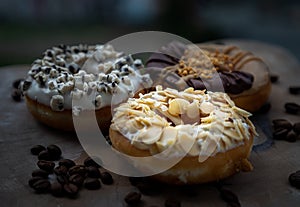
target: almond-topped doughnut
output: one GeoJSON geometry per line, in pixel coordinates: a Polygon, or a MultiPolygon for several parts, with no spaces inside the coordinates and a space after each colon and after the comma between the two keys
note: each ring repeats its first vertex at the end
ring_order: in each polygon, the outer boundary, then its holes
{"type": "Polygon", "coordinates": [[[178,89],[182,89],[188,87],[192,87],[199,90],[206,89],[213,91],[220,91],[228,93],[237,106],[252,112],[257,111],[267,100],[269,96],[271,88],[271,84],[269,76],[269,71],[267,66],[262,59],[256,56],[252,53],[241,49],[236,46],[230,45],[207,44],[189,45],[184,45],[178,42],[173,42],[159,50],[160,53],[155,53],[148,58],[147,67],[153,69],[158,72],[152,78],[156,80],[156,84],[160,84],[166,87],[174,87],[178,89]]]}
{"type": "Polygon", "coordinates": [[[111,104],[112,96],[114,96],[114,105],[127,100],[128,97],[132,97],[141,88],[148,87],[153,83],[147,74],[143,75],[138,70],[143,67],[142,61],[138,59],[134,60],[131,56],[115,51],[111,45],[99,45],[89,46],[85,45],[71,46],[60,45],[60,46],[45,50],[41,58],[34,61],[26,79],[21,85],[29,111],[40,121],[50,126],[64,130],[74,130],[72,115],[78,116],[89,110],[95,110],[98,123],[101,128],[107,131],[109,127],[111,119],[111,104]],[[85,104],[77,104],[82,99],[87,100],[85,104]]]}
{"type": "Polygon", "coordinates": [[[140,98],[131,98],[125,103],[123,103],[115,109],[110,130],[110,137],[114,148],[121,152],[131,156],[141,157],[154,156],[169,149],[166,159],[181,156],[178,163],[165,171],[152,176],[163,182],[174,184],[192,184],[209,182],[219,180],[232,175],[240,171],[248,171],[252,170],[252,166],[248,160],[252,148],[253,138],[256,133],[254,126],[248,118],[251,114],[244,110],[237,107],[227,94],[222,92],[212,92],[201,90],[195,90],[191,87],[181,91],[168,88],[163,90],[161,86],[157,86],[155,91],[145,94],[140,94],[140,98]]]}

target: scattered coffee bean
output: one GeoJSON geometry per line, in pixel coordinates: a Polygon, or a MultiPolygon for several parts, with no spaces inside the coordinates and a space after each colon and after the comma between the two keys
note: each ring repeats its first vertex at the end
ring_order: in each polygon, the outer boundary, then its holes
{"type": "Polygon", "coordinates": [[[77,195],[79,190],[79,188],[75,185],[71,183],[67,183],[69,184],[64,184],[63,187],[64,193],[65,191],[67,195],[71,197],[73,197],[77,195]]]}
{"type": "Polygon", "coordinates": [[[233,202],[236,206],[240,206],[240,203],[238,198],[232,191],[225,189],[222,188],[218,190],[220,190],[220,195],[223,200],[229,204],[233,204],[233,202]]]}
{"type": "Polygon", "coordinates": [[[76,165],[72,167],[71,167],[68,172],[70,176],[74,174],[80,174],[82,176],[86,176],[86,167],[82,165],[76,165]]]}
{"type": "Polygon", "coordinates": [[[55,182],[51,184],[50,191],[53,196],[59,197],[63,196],[64,192],[63,190],[63,186],[58,182],[55,182]]]}
{"type": "Polygon", "coordinates": [[[279,78],[279,76],[274,74],[271,74],[270,76],[270,80],[273,84],[274,83],[278,82],[279,78]]]}
{"type": "Polygon", "coordinates": [[[84,165],[88,167],[91,166],[93,166],[98,168],[102,167],[97,163],[102,163],[101,159],[96,157],[87,157],[84,161],[84,165]]]}
{"type": "Polygon", "coordinates": [[[100,188],[101,188],[101,184],[99,180],[95,178],[86,178],[84,181],[84,187],[87,189],[92,190],[96,190],[100,188]]]}
{"type": "Polygon", "coordinates": [[[300,189],[300,170],[298,171],[296,171],[296,172],[289,175],[289,181],[292,186],[297,188],[300,189]]]}
{"type": "Polygon", "coordinates": [[[47,178],[49,174],[47,171],[40,169],[36,169],[38,170],[34,170],[32,173],[32,177],[40,177],[47,178]]]}
{"type": "Polygon", "coordinates": [[[30,187],[33,187],[33,184],[37,181],[45,178],[41,177],[31,177],[33,178],[29,179],[28,183],[30,187]]]}
{"type": "Polygon", "coordinates": [[[178,199],[169,198],[165,200],[165,207],[180,207],[181,205],[180,201],[176,200],[178,199]]]}
{"type": "Polygon", "coordinates": [[[288,130],[292,129],[292,124],[288,121],[284,119],[276,119],[272,121],[274,129],[276,130],[277,129],[283,129],[281,128],[285,129],[289,129],[288,130]]]}
{"type": "Polygon", "coordinates": [[[52,159],[49,152],[46,150],[41,151],[38,155],[38,159],[40,160],[44,160],[51,161],[52,159]]]}
{"type": "Polygon", "coordinates": [[[19,102],[22,100],[22,94],[21,90],[17,89],[13,89],[11,93],[11,96],[14,101],[19,102]]]}
{"type": "Polygon", "coordinates": [[[41,160],[40,159],[37,163],[38,167],[41,169],[51,173],[52,172],[55,165],[55,163],[51,161],[41,160]]]}
{"type": "Polygon", "coordinates": [[[290,130],[282,128],[280,128],[276,130],[273,132],[273,138],[279,140],[284,140],[289,132],[290,130]]]}
{"type": "Polygon", "coordinates": [[[62,159],[59,161],[59,165],[62,166],[64,166],[68,168],[68,169],[76,165],[74,161],[69,159],[62,159]]]}
{"type": "Polygon", "coordinates": [[[93,166],[88,166],[90,167],[86,167],[87,172],[87,176],[93,178],[100,178],[100,172],[98,168],[93,166]]]}
{"type": "Polygon", "coordinates": [[[40,145],[37,145],[33,146],[30,150],[33,155],[37,155],[42,151],[47,149],[43,146],[41,145],[40,145]]]}
{"type": "Polygon", "coordinates": [[[297,114],[300,110],[300,105],[297,105],[299,104],[288,102],[290,103],[286,103],[284,106],[287,113],[292,114],[297,114]]]}
{"type": "Polygon", "coordinates": [[[109,185],[113,184],[113,179],[110,173],[108,172],[105,172],[101,173],[101,174],[100,178],[103,184],[109,185]]]}
{"type": "Polygon", "coordinates": [[[297,135],[292,131],[290,131],[287,135],[285,139],[286,141],[291,142],[296,142],[297,138],[297,135]]]}
{"type": "Polygon", "coordinates": [[[56,178],[59,183],[63,185],[69,183],[69,180],[67,175],[57,175],[57,177],[56,178]]]}
{"type": "Polygon", "coordinates": [[[56,145],[50,145],[46,147],[48,148],[47,149],[52,159],[55,160],[59,159],[62,153],[61,149],[56,145]]]}
{"type": "Polygon", "coordinates": [[[19,89],[19,87],[20,83],[25,79],[20,78],[22,79],[16,79],[15,82],[14,80],[12,84],[13,88],[18,89],[19,89]]]}
{"type": "Polygon", "coordinates": [[[293,125],[293,130],[298,136],[300,133],[300,122],[296,123],[293,125]]]}
{"type": "Polygon", "coordinates": [[[300,87],[298,86],[293,86],[289,87],[289,92],[292,94],[296,95],[300,94],[300,87]]]}
{"type": "Polygon", "coordinates": [[[47,192],[49,190],[50,186],[51,185],[49,181],[45,179],[41,179],[39,180],[38,180],[32,184],[32,188],[36,191],[40,193],[45,192],[47,192]]]}
{"type": "Polygon", "coordinates": [[[66,175],[68,172],[68,168],[67,167],[63,165],[60,165],[54,168],[54,173],[57,175],[66,175]]]}
{"type": "Polygon", "coordinates": [[[73,175],[69,177],[69,182],[73,183],[74,184],[79,187],[81,187],[84,181],[84,177],[78,174],[73,174],[73,175]]]}
{"type": "Polygon", "coordinates": [[[124,199],[127,204],[132,205],[138,204],[141,200],[141,194],[137,192],[131,192],[127,194],[124,199]]]}

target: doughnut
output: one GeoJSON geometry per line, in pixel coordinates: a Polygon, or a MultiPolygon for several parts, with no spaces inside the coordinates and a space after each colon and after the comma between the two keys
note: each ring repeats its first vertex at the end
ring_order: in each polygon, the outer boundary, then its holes
{"type": "Polygon", "coordinates": [[[21,85],[28,109],[35,118],[41,122],[51,127],[63,130],[70,131],[74,130],[72,115],[85,117],[83,116],[87,111],[94,110],[100,128],[107,132],[111,121],[111,105],[112,97],[114,97],[114,104],[118,104],[133,96],[140,88],[144,88],[149,86],[153,83],[148,74],[141,74],[139,70],[144,67],[140,59],[133,59],[131,55],[126,55],[121,52],[116,52],[111,45],[94,45],[90,46],[81,44],[73,46],[60,45],[46,50],[42,55],[42,57],[34,61],[29,71],[25,80],[21,85]],[[88,103],[84,104],[76,104],[75,100],[80,100],[84,98],[88,99],[88,103]]]}
{"type": "Polygon", "coordinates": [[[156,71],[152,79],[156,81],[156,85],[162,85],[166,87],[176,88],[182,90],[188,87],[192,87],[199,90],[206,89],[213,91],[220,91],[228,93],[237,106],[251,112],[257,111],[268,99],[271,90],[271,86],[269,70],[267,66],[262,59],[247,51],[243,50],[236,46],[230,45],[209,44],[185,45],[178,42],[173,42],[168,45],[160,49],[159,53],[155,53],[150,56],[146,65],[148,69],[156,71]]]}
{"type": "Polygon", "coordinates": [[[176,185],[205,183],[219,180],[230,176],[240,171],[250,171],[254,168],[248,160],[253,144],[253,138],[257,134],[254,126],[248,117],[252,114],[236,106],[227,94],[222,92],[214,92],[202,90],[195,90],[191,87],[181,91],[169,88],[163,89],[162,86],[156,86],[156,90],[145,94],[140,94],[138,98],[129,98],[127,102],[121,104],[114,109],[114,113],[109,133],[112,145],[116,150],[127,155],[138,157],[154,156],[169,149],[166,160],[180,155],[182,159],[170,168],[157,174],[152,175],[153,178],[163,182],[176,185]]]}

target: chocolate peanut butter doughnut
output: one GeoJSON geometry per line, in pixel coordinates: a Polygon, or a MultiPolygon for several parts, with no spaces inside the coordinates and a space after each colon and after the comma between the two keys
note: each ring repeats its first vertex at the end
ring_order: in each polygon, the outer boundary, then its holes
{"type": "Polygon", "coordinates": [[[167,87],[171,87],[181,89],[188,87],[192,87],[199,90],[206,89],[216,91],[222,91],[228,93],[237,106],[249,111],[253,112],[257,110],[267,101],[271,88],[268,68],[261,58],[257,57],[249,51],[245,51],[235,46],[229,45],[206,44],[190,45],[184,45],[178,42],[173,42],[159,50],[159,53],[155,53],[151,55],[147,62],[147,66],[150,72],[152,69],[152,79],[156,81],[156,84],[160,84],[167,87]]]}

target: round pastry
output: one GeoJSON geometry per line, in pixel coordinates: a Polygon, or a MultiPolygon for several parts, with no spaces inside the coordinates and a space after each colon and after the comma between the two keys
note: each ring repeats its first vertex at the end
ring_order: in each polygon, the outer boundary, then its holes
{"type": "Polygon", "coordinates": [[[159,53],[153,53],[147,62],[147,67],[156,73],[152,72],[152,79],[156,81],[156,84],[160,84],[167,87],[177,88],[181,90],[187,87],[192,87],[198,90],[207,89],[211,91],[220,91],[228,93],[237,106],[251,112],[257,111],[268,99],[271,89],[271,85],[268,68],[261,58],[254,56],[251,52],[245,51],[235,46],[229,45],[208,44],[188,45],[184,45],[178,42],[174,42],[160,49],[159,53]]]}
{"type": "Polygon", "coordinates": [[[141,75],[139,69],[143,67],[142,61],[138,59],[134,60],[131,56],[115,51],[111,45],[101,45],[89,46],[85,45],[71,46],[60,45],[47,50],[43,54],[41,58],[34,61],[31,68],[28,73],[27,79],[23,82],[21,87],[25,96],[27,106],[32,115],[40,121],[52,127],[64,130],[74,130],[72,115],[84,115],[85,111],[95,110],[97,120],[101,129],[108,132],[111,119],[111,102],[113,97],[114,104],[118,104],[126,100],[131,97],[141,88],[149,87],[152,83],[148,75],[141,75]],[[83,104],[78,104],[82,98],[88,101],[83,104]]]}
{"type": "Polygon", "coordinates": [[[253,138],[256,133],[255,128],[248,118],[251,114],[244,110],[237,107],[227,94],[222,92],[206,92],[203,90],[195,90],[191,87],[181,91],[168,88],[163,90],[161,86],[157,86],[155,91],[145,94],[140,94],[140,98],[130,98],[127,102],[120,105],[115,109],[110,130],[110,137],[113,147],[119,151],[130,156],[141,157],[154,156],[160,153],[168,151],[167,159],[180,156],[179,162],[165,171],[152,176],[163,182],[174,184],[193,184],[209,182],[219,180],[225,178],[234,174],[241,170],[246,171],[252,170],[252,165],[248,160],[253,144],[253,138]]]}

